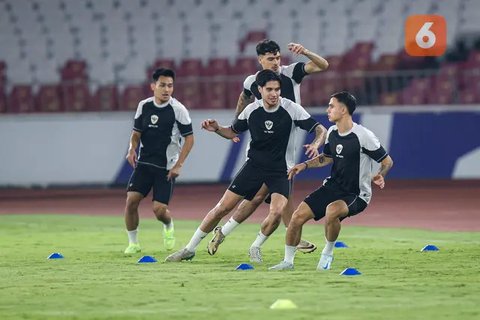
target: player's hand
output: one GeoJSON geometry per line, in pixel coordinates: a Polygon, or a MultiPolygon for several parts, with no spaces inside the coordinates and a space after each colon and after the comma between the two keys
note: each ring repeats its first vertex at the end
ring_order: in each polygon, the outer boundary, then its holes
{"type": "Polygon", "coordinates": [[[135,150],[129,150],[126,156],[126,158],[129,164],[134,168],[136,167],[136,163],[137,155],[135,150]]]}
{"type": "Polygon", "coordinates": [[[231,142],[237,143],[241,141],[241,139],[237,136],[231,139],[233,141],[231,142]]]}
{"type": "Polygon", "coordinates": [[[167,175],[167,180],[169,181],[178,177],[180,173],[180,169],[181,169],[179,166],[175,165],[176,166],[172,167],[167,175]]]}
{"type": "Polygon", "coordinates": [[[303,45],[295,43],[289,43],[287,47],[288,47],[288,50],[292,52],[294,54],[298,55],[305,54],[306,50],[303,45]]]}
{"type": "Polygon", "coordinates": [[[373,183],[380,187],[380,189],[383,189],[385,185],[385,181],[383,176],[379,174],[376,174],[372,179],[373,183]]]}
{"type": "Polygon", "coordinates": [[[306,149],[305,154],[306,156],[310,158],[310,159],[319,155],[318,149],[315,145],[311,144],[307,144],[302,146],[306,149]]]}
{"type": "Polygon", "coordinates": [[[288,175],[288,179],[290,180],[296,175],[302,171],[304,171],[305,170],[307,166],[306,163],[301,163],[294,166],[294,167],[289,170],[288,175]]]}
{"type": "Polygon", "coordinates": [[[218,122],[216,120],[212,119],[207,119],[202,122],[202,129],[204,129],[208,131],[213,132],[217,131],[219,128],[218,122]]]}

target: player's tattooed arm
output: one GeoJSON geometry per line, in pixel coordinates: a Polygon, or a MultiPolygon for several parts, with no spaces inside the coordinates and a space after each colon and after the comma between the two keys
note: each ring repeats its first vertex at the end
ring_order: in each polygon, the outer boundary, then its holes
{"type": "Polygon", "coordinates": [[[385,177],[390,169],[391,169],[393,165],[393,161],[391,157],[387,156],[386,158],[381,161],[381,166],[377,175],[375,175],[372,179],[373,183],[377,185],[382,189],[384,188],[385,184],[385,177]]]}
{"type": "Polygon", "coordinates": [[[241,112],[245,109],[246,106],[254,101],[254,97],[252,94],[249,98],[242,90],[242,92],[239,97],[236,108],[235,117],[237,118],[241,112]]]}
{"type": "Polygon", "coordinates": [[[305,167],[305,169],[311,168],[315,168],[322,167],[328,165],[333,162],[333,159],[325,156],[322,152],[321,154],[320,154],[316,157],[306,161],[303,163],[305,167]]]}
{"type": "Polygon", "coordinates": [[[322,152],[321,154],[311,159],[296,165],[288,172],[288,179],[292,179],[295,175],[309,168],[323,167],[333,162],[334,161],[330,158],[326,157],[322,152]]]}
{"type": "Polygon", "coordinates": [[[320,124],[316,126],[315,131],[315,137],[313,141],[309,144],[304,145],[305,150],[306,148],[305,154],[307,157],[312,158],[319,155],[318,150],[325,142],[327,133],[327,129],[322,125],[320,124]]]}

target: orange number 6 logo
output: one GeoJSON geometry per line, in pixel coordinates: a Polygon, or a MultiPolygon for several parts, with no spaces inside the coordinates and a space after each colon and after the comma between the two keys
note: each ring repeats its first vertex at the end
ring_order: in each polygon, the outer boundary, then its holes
{"type": "Polygon", "coordinates": [[[444,17],[437,15],[414,15],[408,17],[405,24],[405,49],[408,54],[412,56],[440,56],[444,54],[446,49],[446,35],[447,27],[444,17]]]}

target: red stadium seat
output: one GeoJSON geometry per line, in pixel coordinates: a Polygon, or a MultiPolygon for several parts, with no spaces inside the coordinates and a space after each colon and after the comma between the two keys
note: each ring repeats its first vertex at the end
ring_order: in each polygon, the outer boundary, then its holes
{"type": "Polygon", "coordinates": [[[399,99],[400,101],[399,93],[397,92],[387,92],[382,94],[381,94],[379,103],[382,105],[399,105],[400,103],[399,99]]]}
{"type": "Polygon", "coordinates": [[[202,63],[200,59],[199,59],[190,58],[182,60],[181,65],[177,68],[176,72],[179,77],[196,77],[201,76],[203,68],[202,63]]]}
{"type": "Polygon", "coordinates": [[[7,66],[5,62],[4,61],[0,61],[0,89],[2,92],[5,88],[6,82],[6,72],[7,66]]]}
{"type": "Polygon", "coordinates": [[[147,71],[147,75],[146,80],[147,78],[149,82],[152,78],[151,78],[154,71],[159,68],[164,68],[171,69],[175,71],[175,63],[173,59],[157,59],[153,64],[153,65],[148,68],[147,71]]]}
{"type": "Polygon", "coordinates": [[[175,84],[175,88],[174,95],[177,99],[189,109],[204,108],[205,103],[201,96],[201,83],[200,78],[190,77],[182,77],[177,80],[175,84]]]}
{"type": "Polygon", "coordinates": [[[217,76],[228,75],[230,71],[230,65],[228,59],[224,58],[213,58],[208,61],[208,62],[207,66],[203,69],[203,75],[206,76],[217,76]]]}
{"type": "Polygon", "coordinates": [[[5,94],[3,90],[0,90],[0,113],[6,113],[7,111],[7,99],[5,94]]]}
{"type": "Polygon", "coordinates": [[[395,54],[385,54],[381,55],[377,62],[371,64],[368,69],[372,71],[390,71],[395,70],[396,66],[398,62],[398,56],[395,54]]]}
{"type": "Polygon", "coordinates": [[[75,83],[86,83],[88,80],[87,65],[85,61],[81,60],[68,60],[60,71],[62,81],[75,81],[75,83]]]}
{"type": "Polygon", "coordinates": [[[26,113],[35,111],[34,106],[34,99],[31,86],[27,85],[17,85],[13,87],[8,100],[8,111],[11,113],[26,113]]]}
{"type": "Polygon", "coordinates": [[[87,111],[89,108],[91,101],[91,99],[88,87],[85,84],[75,85],[66,84],[62,86],[62,90],[64,110],[68,112],[87,111]]]}
{"type": "MultiPolygon", "coordinates": [[[[253,74],[254,74],[259,70],[259,66],[257,58],[251,57],[239,57],[231,68],[231,74],[236,75],[247,76],[253,74]]],[[[244,79],[240,80],[243,81],[244,79]]]]}
{"type": "Polygon", "coordinates": [[[43,112],[60,112],[64,110],[62,103],[60,86],[56,85],[45,85],[40,87],[39,92],[37,93],[35,101],[36,105],[36,110],[43,112]]]}
{"type": "Polygon", "coordinates": [[[224,77],[206,77],[202,82],[202,105],[198,108],[220,109],[229,107],[228,104],[228,83],[224,77]]]}
{"type": "Polygon", "coordinates": [[[148,96],[145,91],[145,86],[141,85],[130,85],[125,88],[122,93],[121,98],[120,109],[123,110],[136,111],[140,101],[146,99],[148,96]]]}
{"type": "Polygon", "coordinates": [[[93,97],[91,105],[91,110],[100,111],[111,111],[119,109],[118,93],[117,88],[114,84],[108,85],[100,86],[96,91],[93,97]]]}

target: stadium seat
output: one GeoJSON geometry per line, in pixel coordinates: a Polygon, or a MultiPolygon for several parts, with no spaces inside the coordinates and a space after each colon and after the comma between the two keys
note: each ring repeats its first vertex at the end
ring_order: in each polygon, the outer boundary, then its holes
{"type": "Polygon", "coordinates": [[[131,85],[126,87],[123,91],[121,95],[120,110],[135,111],[137,110],[138,105],[140,101],[145,99],[152,95],[146,94],[145,85],[131,85]]]}
{"type": "Polygon", "coordinates": [[[7,111],[7,98],[3,90],[0,90],[0,113],[6,113],[7,111]]]}
{"type": "Polygon", "coordinates": [[[150,80],[154,71],[159,68],[167,68],[176,71],[174,59],[156,59],[153,64],[148,68],[147,69],[147,75],[146,79],[150,80]]]}
{"type": "Polygon", "coordinates": [[[82,83],[86,83],[88,79],[87,68],[87,62],[80,60],[68,60],[65,64],[60,71],[62,81],[69,81],[74,80],[82,83]]]}
{"type": "Polygon", "coordinates": [[[98,87],[95,93],[92,98],[92,102],[90,106],[90,111],[113,111],[119,109],[118,93],[116,85],[111,84],[109,85],[105,85],[98,87]]]}
{"type": "Polygon", "coordinates": [[[8,99],[8,111],[11,113],[27,113],[35,111],[34,104],[34,99],[31,86],[27,85],[14,85],[8,99]]]}
{"type": "Polygon", "coordinates": [[[87,111],[91,102],[89,90],[86,84],[81,83],[77,84],[72,82],[62,85],[61,89],[63,98],[63,102],[64,110],[68,112],[72,112],[87,111]]]}
{"type": "Polygon", "coordinates": [[[253,74],[254,74],[259,70],[259,66],[257,58],[249,57],[239,57],[231,67],[231,74],[234,75],[242,75],[247,76],[253,74]]]}
{"type": "Polygon", "coordinates": [[[40,87],[38,92],[35,98],[36,110],[42,112],[60,112],[64,110],[61,98],[61,91],[60,86],[56,85],[44,85],[40,87]]]}

